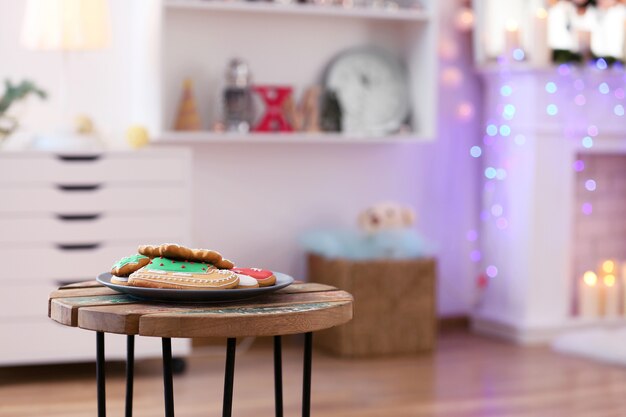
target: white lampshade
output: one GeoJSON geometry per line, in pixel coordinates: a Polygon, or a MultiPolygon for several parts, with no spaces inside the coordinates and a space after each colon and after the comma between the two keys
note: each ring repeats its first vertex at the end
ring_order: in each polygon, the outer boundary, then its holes
{"type": "Polygon", "coordinates": [[[22,30],[22,43],[26,48],[40,50],[57,50],[74,51],[100,49],[108,46],[110,42],[110,20],[107,0],[28,0],[22,30]]]}

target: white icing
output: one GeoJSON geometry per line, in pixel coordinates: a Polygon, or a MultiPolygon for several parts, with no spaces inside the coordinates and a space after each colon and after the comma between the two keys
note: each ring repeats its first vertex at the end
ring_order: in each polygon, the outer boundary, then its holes
{"type": "Polygon", "coordinates": [[[137,272],[132,275],[139,279],[156,282],[173,283],[187,287],[193,287],[198,289],[207,288],[228,288],[233,285],[237,277],[235,274],[227,270],[223,270],[212,269],[208,271],[200,273],[177,272],[157,270],[151,270],[143,268],[141,273],[137,272]]]}
{"type": "Polygon", "coordinates": [[[259,282],[255,279],[249,276],[241,274],[236,274],[239,278],[239,282],[238,286],[243,287],[257,287],[259,282]]]}
{"type": "Polygon", "coordinates": [[[252,271],[261,272],[262,270],[263,269],[257,268],[250,268],[252,271]]]}

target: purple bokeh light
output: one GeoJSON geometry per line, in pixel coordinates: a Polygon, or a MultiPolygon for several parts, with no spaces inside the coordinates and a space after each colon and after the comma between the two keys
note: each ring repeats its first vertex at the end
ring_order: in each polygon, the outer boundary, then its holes
{"type": "Polygon", "coordinates": [[[585,165],[584,161],[580,160],[576,160],[573,165],[575,171],[577,172],[581,172],[585,169],[585,165]]]}
{"type": "Polygon", "coordinates": [[[495,278],[498,274],[498,268],[493,265],[488,265],[486,269],[486,274],[491,278],[495,278]]]}

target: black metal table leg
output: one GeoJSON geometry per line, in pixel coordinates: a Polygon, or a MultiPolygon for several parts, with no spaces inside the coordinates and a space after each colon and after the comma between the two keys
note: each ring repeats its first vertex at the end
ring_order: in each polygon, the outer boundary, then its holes
{"type": "Polygon", "coordinates": [[[311,382],[311,376],[312,354],[312,332],[309,332],[305,334],[304,356],[303,367],[303,383],[302,406],[302,417],[310,417],[311,382]]]}
{"type": "Polygon", "coordinates": [[[105,383],[105,359],[104,332],[96,332],[97,339],[96,354],[96,369],[97,391],[97,397],[98,417],[106,417],[106,406],[105,383]]]}
{"type": "Polygon", "coordinates": [[[231,417],[232,411],[233,386],[234,378],[235,355],[236,351],[236,338],[227,338],[227,352],[225,370],[224,396],[223,399],[223,417],[231,417]]]}
{"type": "Polygon", "coordinates": [[[275,394],[275,417],[283,417],[283,398],[282,375],[282,341],[281,336],[274,336],[274,372],[275,394]]]}
{"type": "Polygon", "coordinates": [[[134,335],[127,335],[127,348],[126,371],[126,390],[125,413],[125,417],[132,417],[133,401],[133,394],[134,372],[134,335]]]}
{"type": "Polygon", "coordinates": [[[172,372],[172,359],[171,338],[162,338],[163,373],[164,392],[165,412],[165,417],[174,417],[173,379],[172,372]]]}

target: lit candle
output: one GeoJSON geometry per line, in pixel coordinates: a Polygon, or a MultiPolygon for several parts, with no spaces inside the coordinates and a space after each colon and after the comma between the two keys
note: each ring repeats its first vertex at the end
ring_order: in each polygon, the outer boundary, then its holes
{"type": "Polygon", "coordinates": [[[548,45],[548,14],[547,10],[543,8],[540,8],[536,10],[533,22],[534,29],[533,32],[533,39],[531,59],[534,66],[539,67],[545,67],[549,65],[551,61],[551,51],[548,45]]]}
{"type": "Polygon", "coordinates": [[[508,58],[513,57],[513,53],[516,49],[520,49],[521,43],[520,30],[517,22],[513,21],[508,21],[505,27],[505,32],[504,55],[508,58]]]}
{"type": "Polygon", "coordinates": [[[605,317],[616,318],[619,314],[619,293],[618,288],[616,284],[616,278],[614,274],[608,274],[603,277],[603,301],[604,313],[605,317]]]}
{"type": "Polygon", "coordinates": [[[592,271],[588,271],[584,273],[582,280],[579,282],[578,301],[578,313],[580,317],[594,318],[599,315],[599,307],[600,295],[597,275],[592,271]]]}
{"type": "Polygon", "coordinates": [[[602,274],[606,275],[607,274],[613,274],[615,273],[616,265],[615,261],[609,259],[604,261],[603,261],[601,265],[601,270],[602,274]]]}
{"type": "Polygon", "coordinates": [[[574,5],[566,1],[557,1],[555,4],[551,4],[548,10],[547,26],[548,34],[547,42],[550,50],[567,51],[575,50],[577,41],[572,25],[572,13],[576,13],[574,5]]]}
{"type": "Polygon", "coordinates": [[[612,260],[608,259],[601,263],[599,274],[601,283],[601,308],[602,314],[606,317],[617,317],[619,314],[619,290],[618,288],[615,274],[616,270],[616,263],[612,260]]]}
{"type": "Polygon", "coordinates": [[[599,3],[595,17],[596,21],[594,25],[588,27],[591,32],[591,50],[595,56],[606,57],[610,57],[622,60],[624,57],[624,21],[625,15],[624,10],[624,6],[617,1],[604,1],[599,3]]]}

